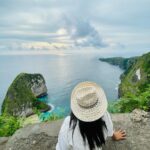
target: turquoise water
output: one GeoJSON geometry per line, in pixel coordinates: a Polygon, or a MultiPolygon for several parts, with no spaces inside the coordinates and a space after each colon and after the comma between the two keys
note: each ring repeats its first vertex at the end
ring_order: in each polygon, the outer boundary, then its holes
{"type": "MultiPolygon", "coordinates": [[[[51,106],[51,110],[43,113],[41,113],[39,117],[40,121],[44,121],[50,119],[48,118],[56,116],[61,118],[68,115],[70,111],[69,107],[66,108],[58,107],[55,108],[55,106],[51,104],[48,104],[51,106]]],[[[45,96],[41,98],[38,98],[38,100],[43,102],[48,103],[49,101],[48,96],[45,96]]]]}
{"type": "Polygon", "coordinates": [[[53,107],[52,111],[45,114],[46,117],[50,113],[61,114],[65,115],[69,114],[70,110],[70,96],[71,92],[76,84],[83,81],[92,81],[102,86],[106,93],[107,97],[109,101],[117,99],[118,92],[117,88],[120,81],[119,77],[122,72],[120,68],[108,64],[104,62],[99,61],[98,58],[103,56],[98,56],[94,54],[90,55],[86,54],[87,55],[73,55],[63,56],[45,55],[41,55],[9,56],[0,56],[0,107],[6,94],[8,88],[14,79],[20,72],[35,73],[40,73],[44,76],[48,90],[48,96],[42,99],[47,103],[53,107]]]}

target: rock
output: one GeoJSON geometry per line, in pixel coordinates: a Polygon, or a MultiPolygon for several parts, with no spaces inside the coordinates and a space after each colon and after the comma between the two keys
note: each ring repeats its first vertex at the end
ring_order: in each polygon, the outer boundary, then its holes
{"type": "Polygon", "coordinates": [[[138,109],[136,109],[132,111],[131,116],[131,120],[135,122],[146,122],[149,116],[148,112],[143,111],[145,110],[138,109]]]}
{"type": "MultiPolygon", "coordinates": [[[[63,119],[62,120],[52,121],[30,125],[27,126],[18,130],[8,141],[5,148],[2,150],[10,150],[8,149],[15,150],[55,150],[56,142],[57,144],[58,135],[63,119]]],[[[107,139],[106,144],[103,148],[103,150],[149,150],[150,148],[150,119],[148,116],[147,121],[147,122],[143,124],[136,123],[133,121],[131,121],[131,115],[133,114],[113,114],[112,117],[113,122],[114,126],[114,129],[118,129],[120,128],[126,130],[127,135],[127,139],[122,141],[114,141],[110,138],[107,139]]],[[[147,114],[144,113],[146,112],[141,112],[146,118],[147,114]]],[[[136,110],[132,113],[136,112],[139,112],[139,110],[136,110]]]]}
{"type": "Polygon", "coordinates": [[[18,113],[17,117],[18,115],[22,117],[27,117],[33,115],[34,113],[32,108],[28,108],[24,110],[23,110],[20,115],[18,113]]]}
{"type": "Polygon", "coordinates": [[[47,94],[47,89],[45,81],[42,75],[40,74],[34,74],[20,73],[15,79],[10,86],[8,90],[2,105],[2,113],[6,113],[10,115],[17,116],[29,116],[33,114],[34,114],[33,108],[36,108],[42,111],[47,111],[51,109],[51,107],[44,103],[37,100],[37,97],[39,97],[47,94]]]}
{"type": "Polygon", "coordinates": [[[55,146],[57,142],[57,138],[61,125],[63,121],[64,120],[59,120],[57,121],[47,122],[35,124],[33,125],[29,125],[23,128],[18,130],[10,139],[7,144],[5,149],[3,150],[9,150],[10,147],[11,149],[12,150],[55,150],[55,146]]]}
{"type": "Polygon", "coordinates": [[[6,149],[5,148],[6,144],[9,138],[10,137],[0,137],[0,150],[6,149]]]}
{"type": "Polygon", "coordinates": [[[37,142],[35,140],[31,143],[36,144],[37,142]]]}
{"type": "Polygon", "coordinates": [[[132,82],[137,82],[141,80],[141,74],[140,67],[139,70],[138,68],[132,78],[132,82]]]}
{"type": "Polygon", "coordinates": [[[42,96],[47,95],[47,88],[45,84],[45,82],[43,78],[40,77],[42,76],[38,76],[38,77],[37,81],[36,79],[31,81],[33,82],[32,83],[31,87],[32,93],[36,96],[34,97],[38,97],[42,96]]]}

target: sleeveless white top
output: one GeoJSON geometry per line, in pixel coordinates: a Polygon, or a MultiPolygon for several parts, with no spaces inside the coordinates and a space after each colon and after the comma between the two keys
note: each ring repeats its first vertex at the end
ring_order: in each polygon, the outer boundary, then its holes
{"type": "MultiPolygon", "coordinates": [[[[82,136],[81,136],[78,124],[77,125],[74,131],[73,138],[72,140],[72,129],[69,128],[70,118],[70,116],[67,116],[64,121],[60,130],[58,138],[58,142],[56,146],[56,150],[90,150],[89,147],[87,140],[86,142],[86,146],[84,143],[82,136]]],[[[107,111],[102,118],[105,122],[107,127],[107,129],[108,130],[104,129],[104,133],[105,139],[109,136],[113,136],[113,124],[109,113],[107,111]]],[[[94,150],[100,150],[103,148],[97,148],[94,150]]]]}

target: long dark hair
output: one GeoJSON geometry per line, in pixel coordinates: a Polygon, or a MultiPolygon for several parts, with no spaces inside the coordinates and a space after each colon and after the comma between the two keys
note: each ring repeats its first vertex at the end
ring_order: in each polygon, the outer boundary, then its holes
{"type": "Polygon", "coordinates": [[[73,113],[74,112],[71,112],[70,117],[70,128],[74,129],[73,130],[72,135],[72,139],[73,137],[74,131],[77,124],[78,123],[79,123],[79,127],[82,138],[83,138],[84,144],[86,144],[86,139],[87,139],[89,146],[90,150],[93,150],[95,147],[96,146],[100,148],[103,144],[105,144],[104,130],[105,127],[107,129],[105,122],[105,121],[101,120],[103,119],[101,118],[95,121],[91,122],[84,122],[78,119],[73,113]]]}

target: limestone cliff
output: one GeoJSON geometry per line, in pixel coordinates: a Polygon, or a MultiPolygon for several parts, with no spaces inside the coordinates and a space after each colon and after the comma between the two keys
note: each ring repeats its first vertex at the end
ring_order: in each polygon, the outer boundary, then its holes
{"type": "Polygon", "coordinates": [[[28,116],[32,114],[33,114],[33,109],[36,108],[42,111],[45,111],[50,109],[50,107],[44,103],[37,100],[37,97],[39,97],[47,94],[47,89],[44,78],[43,77],[41,74],[34,74],[20,73],[15,79],[10,86],[8,90],[2,105],[2,113],[4,113],[15,116],[28,116]]]}

